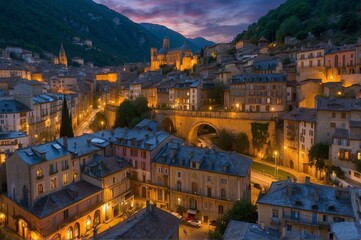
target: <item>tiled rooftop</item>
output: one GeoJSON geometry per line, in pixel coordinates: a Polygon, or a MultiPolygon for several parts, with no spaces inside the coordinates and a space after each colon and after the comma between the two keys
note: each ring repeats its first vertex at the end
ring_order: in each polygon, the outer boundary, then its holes
{"type": "Polygon", "coordinates": [[[260,204],[265,204],[309,211],[316,211],[323,213],[353,217],[354,215],[352,206],[348,191],[350,189],[342,189],[340,190],[332,187],[310,183],[296,183],[289,180],[273,182],[268,192],[258,198],[257,203],[260,204]]]}
{"type": "Polygon", "coordinates": [[[239,176],[243,177],[247,175],[249,170],[252,163],[252,159],[238,154],[233,152],[219,152],[215,150],[211,149],[194,147],[186,146],[182,145],[182,141],[180,140],[173,139],[173,141],[167,144],[160,152],[153,161],[170,165],[188,168],[190,168],[192,162],[199,164],[199,170],[216,172],[239,176]]]}
{"type": "Polygon", "coordinates": [[[98,192],[102,191],[102,189],[84,181],[73,183],[62,189],[56,192],[48,194],[36,201],[34,206],[29,210],[34,214],[40,218],[50,215],[75,203],[81,200],[98,192]]]}

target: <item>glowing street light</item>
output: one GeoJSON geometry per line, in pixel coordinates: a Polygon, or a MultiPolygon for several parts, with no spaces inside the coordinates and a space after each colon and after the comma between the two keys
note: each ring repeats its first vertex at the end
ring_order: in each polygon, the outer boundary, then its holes
{"type": "Polygon", "coordinates": [[[101,121],[102,129],[103,131],[104,127],[103,129],[104,123],[104,121],[101,121]]]}
{"type": "Polygon", "coordinates": [[[275,165],[275,172],[276,180],[278,180],[278,176],[277,161],[277,156],[278,152],[276,151],[274,151],[275,165]]]}

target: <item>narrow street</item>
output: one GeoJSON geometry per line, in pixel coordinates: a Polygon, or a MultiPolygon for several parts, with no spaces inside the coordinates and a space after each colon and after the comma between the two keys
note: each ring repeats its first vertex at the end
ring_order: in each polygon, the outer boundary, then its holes
{"type": "Polygon", "coordinates": [[[80,136],[84,134],[85,133],[92,133],[92,132],[88,127],[93,120],[95,116],[101,109],[95,109],[97,110],[93,110],[93,111],[84,122],[80,124],[78,128],[74,131],[74,136],[80,136]]]}

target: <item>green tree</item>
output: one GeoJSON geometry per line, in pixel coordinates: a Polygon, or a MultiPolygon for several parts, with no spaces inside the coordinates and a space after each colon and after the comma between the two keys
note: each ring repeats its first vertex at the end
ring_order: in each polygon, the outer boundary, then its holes
{"type": "Polygon", "coordinates": [[[64,99],[62,109],[61,123],[60,130],[60,137],[66,136],[67,137],[74,137],[74,135],[72,125],[72,119],[68,109],[67,104],[66,98],[64,95],[64,99]]]}
{"type": "Polygon", "coordinates": [[[317,171],[321,171],[325,170],[327,175],[329,165],[328,162],[329,145],[324,143],[317,143],[313,145],[312,145],[308,153],[309,161],[309,166],[315,166],[317,171]]]}
{"type": "Polygon", "coordinates": [[[295,34],[296,33],[301,29],[301,23],[298,17],[296,16],[292,16],[288,18],[279,26],[279,28],[276,33],[276,37],[278,41],[282,42],[284,41],[284,37],[295,34]]]}
{"type": "Polygon", "coordinates": [[[233,139],[232,144],[232,150],[233,150],[239,153],[243,154],[247,154],[249,151],[250,144],[249,141],[247,134],[243,132],[235,134],[232,138],[233,139]]]}
{"type": "Polygon", "coordinates": [[[209,91],[208,96],[208,97],[210,100],[210,104],[220,104],[222,105],[224,101],[224,93],[225,85],[221,82],[216,82],[213,88],[209,91]]]}
{"type": "Polygon", "coordinates": [[[232,136],[224,129],[222,129],[219,134],[219,138],[218,143],[219,147],[224,150],[229,151],[232,149],[232,136]]]}
{"type": "Polygon", "coordinates": [[[142,120],[150,117],[150,108],[148,107],[148,103],[146,98],[144,97],[139,97],[134,100],[126,100],[121,103],[117,110],[116,114],[116,118],[115,122],[114,127],[126,127],[131,128],[133,127],[142,120]]]}
{"type": "Polygon", "coordinates": [[[256,223],[258,218],[257,208],[256,205],[251,204],[249,201],[243,200],[239,200],[233,204],[232,208],[228,209],[228,211],[221,217],[217,219],[216,228],[214,232],[210,232],[210,239],[221,239],[223,238],[218,238],[223,235],[227,227],[228,223],[232,220],[242,221],[245,222],[256,223]]]}
{"type": "Polygon", "coordinates": [[[267,140],[269,136],[269,130],[268,132],[269,123],[259,123],[255,122],[251,124],[252,140],[253,150],[255,150],[259,151],[263,146],[263,145],[267,143],[267,140]]]}

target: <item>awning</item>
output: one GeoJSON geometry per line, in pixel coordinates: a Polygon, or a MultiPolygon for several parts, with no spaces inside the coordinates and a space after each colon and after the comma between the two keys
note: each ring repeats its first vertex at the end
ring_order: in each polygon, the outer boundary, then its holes
{"type": "Polygon", "coordinates": [[[195,210],[189,209],[188,208],[187,213],[195,215],[196,213],[197,215],[197,211],[195,210]]]}

